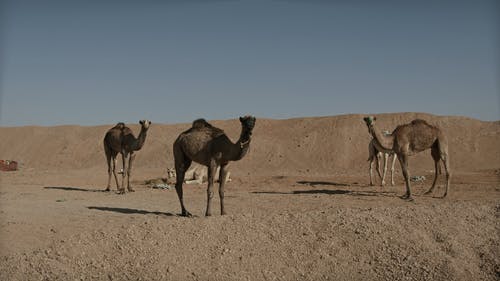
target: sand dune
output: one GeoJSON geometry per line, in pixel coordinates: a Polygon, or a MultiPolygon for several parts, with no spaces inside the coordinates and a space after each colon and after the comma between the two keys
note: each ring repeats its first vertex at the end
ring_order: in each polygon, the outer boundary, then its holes
{"type": "MultiPolygon", "coordinates": [[[[303,118],[280,120],[259,119],[253,135],[251,151],[245,160],[234,164],[234,174],[247,173],[263,175],[289,175],[302,174],[325,175],[340,173],[364,173],[367,168],[367,144],[371,138],[362,119],[364,115],[344,115],[331,117],[303,118]]],[[[74,126],[1,128],[0,159],[18,160],[24,168],[45,169],[73,169],[106,167],[102,142],[103,136],[110,125],[90,127],[74,126]]],[[[500,167],[500,122],[486,122],[464,117],[438,116],[420,113],[405,113],[401,114],[377,114],[380,127],[390,130],[401,124],[420,118],[439,126],[446,132],[450,141],[450,154],[453,171],[474,171],[500,167]]],[[[173,142],[180,132],[189,128],[190,124],[178,124],[174,125],[156,124],[153,119],[153,125],[149,131],[145,146],[137,155],[136,167],[154,168],[171,166],[173,162],[172,147],[173,142]]],[[[416,156],[411,159],[412,170],[416,171],[434,169],[429,151],[416,156]]],[[[240,126],[237,119],[222,121],[210,121],[214,125],[224,129],[235,142],[239,135],[240,126]]],[[[138,134],[139,124],[128,125],[138,134]]]]}

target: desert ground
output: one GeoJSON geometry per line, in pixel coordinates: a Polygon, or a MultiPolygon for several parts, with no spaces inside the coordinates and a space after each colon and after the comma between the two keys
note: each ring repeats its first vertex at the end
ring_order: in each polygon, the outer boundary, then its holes
{"type": "MultiPolygon", "coordinates": [[[[169,124],[153,121],[144,146],[138,153],[131,179],[136,192],[120,195],[113,184],[111,192],[104,192],[107,181],[107,169],[102,142],[105,132],[115,124],[88,127],[75,125],[51,127],[1,127],[0,159],[19,161],[19,171],[0,173],[0,280],[500,280],[500,122],[485,122],[465,117],[432,115],[421,113],[377,114],[379,128],[391,130],[418,117],[442,128],[448,137],[452,177],[450,192],[445,199],[440,198],[444,191],[444,176],[440,177],[433,195],[423,196],[432,183],[434,165],[429,150],[410,158],[410,175],[426,176],[426,181],[411,183],[415,199],[412,203],[401,199],[405,191],[400,166],[396,163],[395,186],[368,186],[368,144],[371,138],[360,114],[280,120],[257,119],[249,153],[242,160],[229,164],[232,180],[226,187],[226,215],[221,217],[217,192],[213,202],[213,216],[205,217],[206,185],[184,185],[185,206],[195,217],[179,217],[180,207],[175,189],[153,189],[145,182],[163,177],[168,167],[173,167],[172,144],[179,133],[189,128],[191,124],[169,124]]],[[[213,125],[223,129],[234,142],[239,137],[240,125],[236,115],[234,120],[210,121],[213,125]]],[[[140,124],[128,124],[137,136],[140,124]]]]}

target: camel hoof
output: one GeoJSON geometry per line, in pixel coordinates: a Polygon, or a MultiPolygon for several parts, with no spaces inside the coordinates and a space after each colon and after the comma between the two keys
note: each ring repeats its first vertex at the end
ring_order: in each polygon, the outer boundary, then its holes
{"type": "Polygon", "coordinates": [[[224,211],[221,211],[221,215],[226,215],[228,214],[224,211]]]}
{"type": "Polygon", "coordinates": [[[432,193],[432,191],[430,190],[426,192],[425,191],[424,195],[428,195],[432,193]]]}
{"type": "Polygon", "coordinates": [[[205,216],[207,217],[212,216],[211,213],[206,213],[205,216]]]}
{"type": "Polygon", "coordinates": [[[126,193],[124,189],[119,189],[117,193],[117,194],[121,194],[122,195],[126,193]]]}
{"type": "Polygon", "coordinates": [[[402,196],[401,195],[401,199],[408,201],[414,201],[413,197],[410,196],[412,195],[406,194],[402,196]]]}
{"type": "Polygon", "coordinates": [[[110,190],[109,186],[108,188],[105,189],[104,192],[109,192],[110,190]]]}
{"type": "Polygon", "coordinates": [[[135,189],[131,188],[128,188],[128,191],[131,192],[135,192],[135,189]]]}
{"type": "Polygon", "coordinates": [[[192,217],[192,214],[187,211],[182,211],[181,216],[186,217],[192,217]]]}

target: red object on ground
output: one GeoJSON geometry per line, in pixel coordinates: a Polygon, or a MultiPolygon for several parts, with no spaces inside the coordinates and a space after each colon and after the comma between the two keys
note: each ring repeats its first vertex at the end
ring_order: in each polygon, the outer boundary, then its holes
{"type": "Polygon", "coordinates": [[[18,168],[18,164],[16,161],[8,160],[0,160],[0,170],[3,171],[16,171],[18,168]]]}

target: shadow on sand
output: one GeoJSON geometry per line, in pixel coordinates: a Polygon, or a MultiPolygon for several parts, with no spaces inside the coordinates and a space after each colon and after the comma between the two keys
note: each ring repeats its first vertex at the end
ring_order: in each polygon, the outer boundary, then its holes
{"type": "Polygon", "coordinates": [[[106,192],[105,190],[99,189],[89,189],[77,187],[59,187],[49,186],[45,186],[44,189],[53,189],[69,191],[73,191],[90,192],[106,192]]]}
{"type": "Polygon", "coordinates": [[[115,212],[125,214],[150,214],[168,216],[176,216],[176,215],[166,212],[153,212],[145,210],[127,208],[107,207],[88,206],[87,209],[104,211],[115,212]]]}
{"type": "Polygon", "coordinates": [[[297,190],[289,192],[284,192],[262,191],[255,191],[251,193],[258,194],[276,194],[274,195],[281,194],[291,195],[310,194],[315,194],[338,195],[362,196],[381,196],[394,197],[396,193],[392,192],[372,191],[356,191],[337,189],[319,189],[315,190],[297,190]]]}
{"type": "MultiPolygon", "coordinates": [[[[391,197],[395,196],[395,192],[373,191],[358,190],[340,189],[330,189],[325,188],[321,189],[295,190],[290,192],[282,191],[256,191],[251,193],[258,194],[285,194],[289,195],[312,194],[342,195],[359,196],[386,196],[391,197]]],[[[317,186],[325,186],[347,187],[368,187],[357,183],[343,183],[324,181],[308,181],[304,180],[302,181],[297,181],[298,184],[309,186],[313,188],[317,186]]]]}
{"type": "Polygon", "coordinates": [[[285,194],[289,195],[296,194],[329,194],[333,195],[340,194],[347,194],[351,193],[351,191],[345,190],[330,190],[325,189],[321,190],[297,190],[289,192],[283,192],[263,191],[255,191],[251,193],[258,194],[285,194]]]}
{"type": "Polygon", "coordinates": [[[322,181],[297,181],[298,184],[300,184],[314,186],[320,185],[340,186],[351,186],[351,184],[345,183],[341,183],[322,181]]]}

